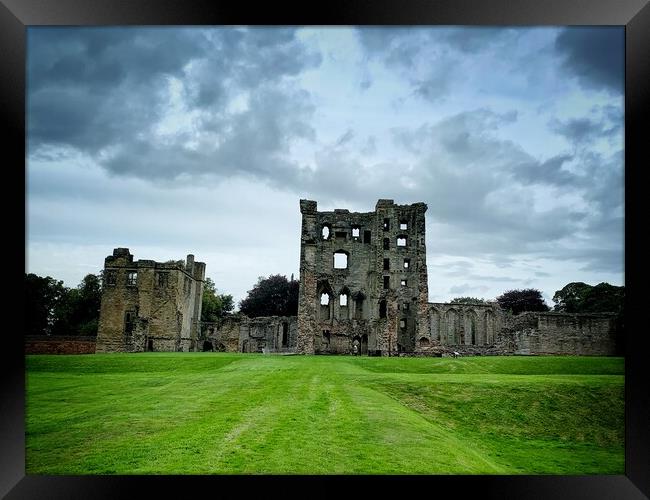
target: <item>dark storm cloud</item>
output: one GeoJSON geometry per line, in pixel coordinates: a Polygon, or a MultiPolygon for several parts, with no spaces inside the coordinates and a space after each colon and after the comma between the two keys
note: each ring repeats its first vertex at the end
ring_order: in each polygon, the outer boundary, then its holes
{"type": "Polygon", "coordinates": [[[584,179],[561,167],[574,159],[573,155],[565,154],[561,154],[552,157],[542,162],[534,160],[513,164],[513,172],[517,180],[526,184],[541,184],[567,186],[570,185],[578,185],[584,179]]]}
{"type": "Polygon", "coordinates": [[[563,67],[577,78],[581,85],[589,89],[599,90],[604,89],[617,94],[622,94],[624,90],[624,47],[625,33],[623,27],[567,27],[557,36],[555,48],[563,59],[563,67]]]}
{"type": "Polygon", "coordinates": [[[588,117],[575,118],[566,120],[562,120],[554,119],[549,122],[549,128],[554,132],[566,138],[568,142],[577,147],[588,146],[601,139],[621,137],[622,118],[611,106],[603,111],[603,115],[600,119],[588,117]]]}
{"type": "Polygon", "coordinates": [[[27,130],[30,146],[36,148],[43,144],[69,145],[84,151],[96,152],[104,146],[128,139],[134,134],[145,129],[160,116],[161,99],[159,95],[165,76],[181,76],[184,65],[201,50],[200,36],[189,30],[110,28],[29,28],[28,33],[27,82],[27,130]]]}
{"type": "Polygon", "coordinates": [[[225,166],[235,164],[235,168],[253,175],[287,167],[278,163],[277,154],[287,150],[290,140],[314,136],[309,122],[310,104],[306,93],[291,90],[284,81],[305,69],[320,64],[320,54],[307,51],[291,29],[102,28],[29,28],[28,33],[28,89],[27,117],[30,154],[36,154],[42,146],[55,145],[74,148],[90,155],[113,173],[152,177],[173,177],[186,173],[223,173],[225,166]],[[183,147],[188,138],[181,133],[159,140],[153,132],[171,105],[170,81],[179,82],[182,101],[188,112],[195,110],[200,113],[194,124],[196,135],[218,134],[194,149],[183,147]],[[227,107],[233,96],[248,92],[249,108],[230,112],[227,107]]]}
{"type": "Polygon", "coordinates": [[[284,185],[297,175],[296,166],[284,156],[290,141],[296,138],[313,138],[315,132],[308,124],[308,117],[313,110],[305,93],[290,94],[267,88],[259,88],[251,99],[248,109],[224,120],[217,116],[211,116],[202,124],[205,131],[218,130],[219,144],[209,141],[195,149],[184,147],[182,140],[165,143],[153,143],[147,140],[134,140],[123,144],[116,154],[102,163],[110,172],[118,174],[129,174],[146,179],[172,179],[182,174],[189,174],[193,176],[209,175],[221,177],[247,176],[272,183],[284,185]]]}
{"type": "MultiPolygon", "coordinates": [[[[356,33],[368,59],[380,60],[389,68],[399,71],[409,80],[413,94],[431,102],[443,100],[452,92],[461,72],[459,64],[463,60],[474,57],[482,57],[484,53],[492,51],[496,48],[516,44],[518,38],[525,33],[525,29],[513,29],[498,27],[463,27],[410,28],[401,28],[365,27],[357,29],[356,33]]],[[[368,88],[373,80],[368,73],[363,80],[362,88],[368,88]]],[[[461,79],[470,77],[465,74],[461,79]]]]}

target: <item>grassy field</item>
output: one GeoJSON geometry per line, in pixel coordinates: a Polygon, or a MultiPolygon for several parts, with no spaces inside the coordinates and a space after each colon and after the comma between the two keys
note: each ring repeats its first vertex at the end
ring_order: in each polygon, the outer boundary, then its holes
{"type": "Polygon", "coordinates": [[[247,473],[294,474],[624,474],[624,362],[623,358],[561,357],[387,358],[304,356],[278,356],[218,353],[146,353],[68,356],[27,356],[26,465],[27,474],[234,474],[247,473]]]}

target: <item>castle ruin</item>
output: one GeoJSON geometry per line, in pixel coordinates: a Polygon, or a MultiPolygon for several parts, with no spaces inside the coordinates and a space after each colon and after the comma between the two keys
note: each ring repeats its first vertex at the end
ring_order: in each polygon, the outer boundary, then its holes
{"type": "Polygon", "coordinates": [[[416,337],[426,334],[428,292],[425,239],[424,241],[426,204],[397,205],[391,200],[379,200],[373,213],[352,213],[347,210],[335,210],[331,212],[318,212],[316,201],[300,200],[302,218],[297,352],[306,354],[323,353],[346,353],[355,348],[361,354],[410,352],[415,349],[416,337]]]}
{"type": "Polygon", "coordinates": [[[398,205],[393,200],[379,199],[373,212],[356,213],[343,209],[318,212],[316,200],[299,200],[302,219],[301,235],[299,304],[297,317],[272,317],[250,318],[237,314],[209,324],[200,322],[205,265],[189,254],[186,261],[155,262],[150,260],[134,261],[127,248],[117,248],[105,261],[103,294],[96,352],[173,351],[213,351],[317,354],[402,355],[430,356],[539,354],[578,355],[616,355],[615,317],[613,313],[577,314],[528,312],[515,316],[502,310],[496,302],[476,304],[429,303],[425,237],[425,203],[398,205]]]}
{"type": "Polygon", "coordinates": [[[152,260],[134,260],[128,248],[116,248],[111,256],[106,257],[103,273],[103,289],[96,346],[96,352],[189,351],[197,350],[197,336],[201,314],[203,283],[205,276],[205,263],[194,261],[194,256],[190,254],[185,261],[156,262],[152,260]]]}

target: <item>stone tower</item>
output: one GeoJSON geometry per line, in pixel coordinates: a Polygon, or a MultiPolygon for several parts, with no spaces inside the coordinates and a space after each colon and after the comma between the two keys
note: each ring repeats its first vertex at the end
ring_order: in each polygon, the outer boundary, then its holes
{"type": "Polygon", "coordinates": [[[96,346],[96,352],[181,351],[194,351],[196,343],[201,312],[205,263],[194,261],[194,255],[188,255],[186,261],[170,261],[163,263],[147,260],[134,261],[128,248],[117,248],[105,260],[100,315],[96,346]]]}
{"type": "Polygon", "coordinates": [[[385,355],[415,351],[417,337],[428,334],[428,293],[425,236],[425,220],[426,204],[397,205],[391,200],[378,200],[374,212],[354,213],[339,208],[331,212],[317,212],[317,202],[309,200],[299,200],[302,217],[297,352],[306,354],[321,353],[351,353],[385,355]]]}

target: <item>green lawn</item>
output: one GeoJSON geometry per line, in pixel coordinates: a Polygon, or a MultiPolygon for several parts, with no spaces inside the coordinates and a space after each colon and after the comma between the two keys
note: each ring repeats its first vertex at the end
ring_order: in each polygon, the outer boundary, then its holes
{"type": "Polygon", "coordinates": [[[28,474],[222,474],[259,473],[284,474],[624,474],[624,362],[623,358],[557,357],[375,358],[212,353],[144,353],[66,356],[27,356],[26,435],[26,469],[28,474]]]}

